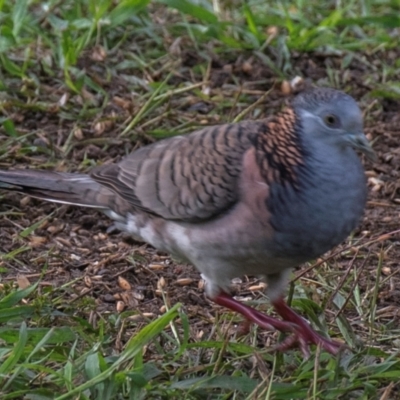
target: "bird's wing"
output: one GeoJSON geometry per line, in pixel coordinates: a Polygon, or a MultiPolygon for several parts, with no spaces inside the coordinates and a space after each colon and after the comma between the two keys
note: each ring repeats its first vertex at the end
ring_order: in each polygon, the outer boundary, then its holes
{"type": "Polygon", "coordinates": [[[238,182],[242,169],[243,155],[252,145],[259,130],[263,125],[263,121],[245,121],[237,124],[230,124],[206,128],[188,135],[171,138],[139,149],[117,164],[99,167],[92,172],[91,176],[94,180],[111,189],[131,204],[133,208],[168,219],[192,221],[201,221],[219,214],[230,208],[238,199],[238,182]]]}

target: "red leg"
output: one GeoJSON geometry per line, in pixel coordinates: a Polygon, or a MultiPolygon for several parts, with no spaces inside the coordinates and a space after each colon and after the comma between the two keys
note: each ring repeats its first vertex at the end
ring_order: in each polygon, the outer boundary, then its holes
{"type": "Polygon", "coordinates": [[[278,330],[284,332],[292,332],[294,326],[292,323],[278,320],[272,317],[266,315],[236,300],[231,296],[224,292],[222,292],[212,299],[216,303],[230,309],[241,314],[249,321],[255,323],[265,329],[270,330],[278,330]]]}
{"type": "MultiPolygon", "coordinates": [[[[216,303],[241,314],[250,322],[255,323],[261,327],[268,330],[277,330],[283,332],[293,332],[295,336],[297,330],[297,326],[291,322],[281,321],[257,311],[257,310],[239,302],[225,292],[222,292],[212,299],[216,303]]],[[[294,345],[295,341],[299,346],[304,356],[308,359],[309,352],[307,343],[297,339],[292,341],[294,345]]],[[[292,345],[285,345],[284,351],[292,345]]]]}
{"type": "MultiPolygon", "coordinates": [[[[282,297],[272,302],[273,305],[277,313],[281,316],[284,321],[291,322],[297,326],[297,339],[304,342],[319,345],[325,350],[332,354],[337,354],[343,345],[340,343],[326,338],[320,335],[312,329],[310,325],[305,320],[286,304],[286,303],[282,297]]],[[[283,350],[294,345],[296,343],[290,340],[281,345],[283,350]]]]}
{"type": "Polygon", "coordinates": [[[283,351],[295,346],[299,346],[305,358],[308,358],[310,354],[308,347],[309,343],[319,345],[324,349],[332,354],[337,354],[342,344],[325,338],[316,333],[301,316],[297,315],[282,299],[273,302],[275,309],[282,316],[283,321],[274,318],[264,314],[248,306],[237,301],[225,292],[222,292],[212,299],[216,303],[241,314],[249,321],[256,324],[265,329],[270,330],[277,330],[283,332],[292,332],[293,334],[280,344],[277,349],[283,351]]]}

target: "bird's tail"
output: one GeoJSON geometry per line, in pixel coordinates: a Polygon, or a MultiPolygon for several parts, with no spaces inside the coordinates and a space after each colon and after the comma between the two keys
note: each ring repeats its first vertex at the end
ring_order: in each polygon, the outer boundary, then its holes
{"type": "Polygon", "coordinates": [[[108,209],[110,204],[115,198],[115,193],[92,179],[89,175],[81,174],[43,171],[26,169],[24,170],[10,170],[8,171],[0,170],[0,189],[20,192],[31,196],[49,201],[67,204],[71,204],[102,209],[108,209]]]}

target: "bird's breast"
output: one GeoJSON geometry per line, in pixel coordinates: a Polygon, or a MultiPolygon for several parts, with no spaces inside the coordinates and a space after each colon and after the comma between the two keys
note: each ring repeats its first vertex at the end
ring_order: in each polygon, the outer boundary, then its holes
{"type": "Polygon", "coordinates": [[[271,211],[271,222],[274,232],[274,248],[277,256],[288,256],[305,261],[321,255],[343,241],[357,225],[364,211],[367,191],[364,170],[358,157],[353,150],[349,148],[344,157],[337,157],[334,163],[328,163],[324,160],[309,167],[299,191],[284,187],[275,187],[271,189],[271,196],[267,203],[271,211]]]}

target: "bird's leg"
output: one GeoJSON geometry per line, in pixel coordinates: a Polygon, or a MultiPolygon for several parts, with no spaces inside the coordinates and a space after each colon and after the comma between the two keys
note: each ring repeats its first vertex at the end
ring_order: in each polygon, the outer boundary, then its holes
{"type": "Polygon", "coordinates": [[[289,340],[284,341],[282,347],[276,348],[283,351],[295,346],[298,345],[305,358],[309,357],[310,353],[307,342],[301,339],[297,333],[299,331],[300,327],[288,321],[282,321],[264,314],[251,307],[239,302],[225,292],[221,292],[211,300],[218,304],[239,313],[245,317],[248,322],[254,323],[267,330],[277,330],[281,332],[290,332],[293,334],[287,338],[289,340]]]}
{"type": "Polygon", "coordinates": [[[254,323],[267,330],[277,330],[283,332],[290,332],[294,333],[288,338],[295,338],[284,342],[285,345],[282,349],[278,348],[278,350],[285,350],[297,344],[302,352],[305,358],[308,358],[310,354],[307,342],[298,338],[296,334],[299,329],[296,325],[290,322],[279,320],[264,314],[258,311],[257,310],[235,300],[232,296],[224,292],[220,292],[218,295],[212,298],[215,303],[230,309],[241,314],[246,318],[247,326],[251,323],[254,323]]]}
{"type": "Polygon", "coordinates": [[[332,341],[321,336],[314,331],[302,317],[298,315],[286,304],[282,298],[273,302],[274,307],[284,320],[282,321],[264,314],[246,305],[241,303],[225,292],[221,292],[212,298],[214,302],[241,314],[250,322],[254,323],[267,330],[277,330],[281,332],[291,332],[292,334],[276,348],[279,350],[284,351],[297,345],[302,352],[305,358],[308,358],[310,354],[308,347],[309,343],[320,345],[325,350],[333,354],[337,354],[342,344],[332,341]]]}
{"type": "Polygon", "coordinates": [[[254,323],[265,329],[270,330],[278,330],[282,332],[294,332],[294,324],[290,322],[282,321],[269,316],[262,313],[253,308],[241,303],[228,294],[222,291],[217,295],[211,299],[217,304],[223,306],[232,310],[239,313],[245,317],[247,321],[254,323]]]}
{"type": "Polygon", "coordinates": [[[323,349],[332,354],[336,355],[343,346],[341,343],[328,339],[320,335],[312,329],[308,322],[305,320],[292,309],[287,304],[281,296],[280,298],[271,302],[277,312],[282,318],[285,321],[293,323],[296,327],[296,331],[294,335],[290,337],[280,345],[278,347],[279,350],[285,350],[294,346],[297,342],[301,344],[302,342],[320,345],[323,349]]]}

